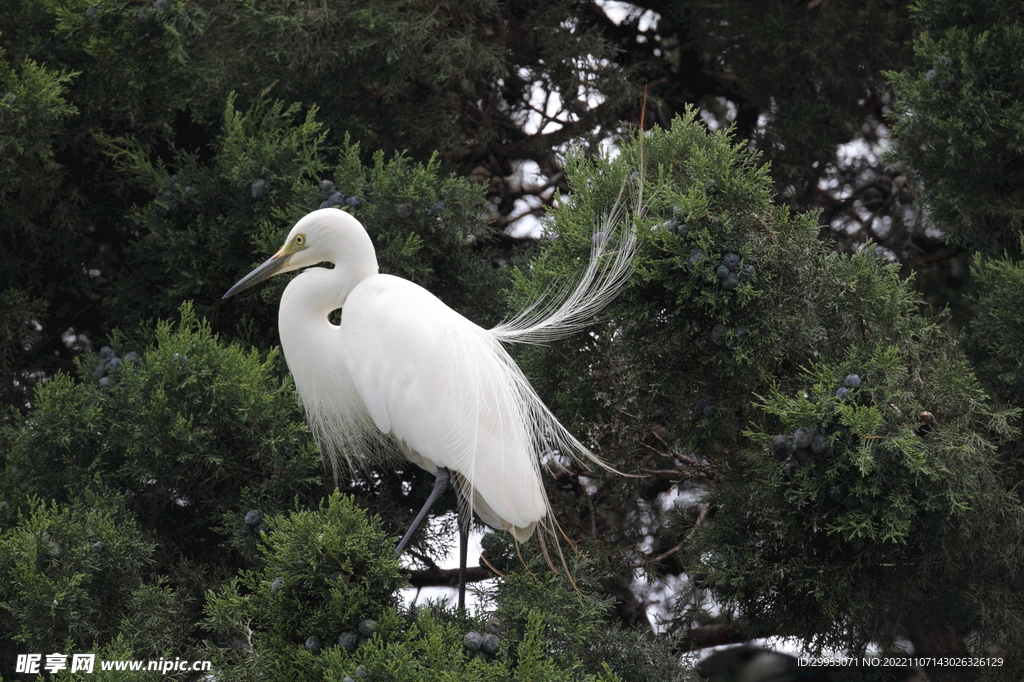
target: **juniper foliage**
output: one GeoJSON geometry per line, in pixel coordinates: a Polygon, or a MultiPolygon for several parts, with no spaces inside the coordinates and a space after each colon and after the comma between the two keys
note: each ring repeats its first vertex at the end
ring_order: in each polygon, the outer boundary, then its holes
{"type": "Polygon", "coordinates": [[[1002,598],[1021,583],[1021,563],[1013,555],[1022,527],[1007,451],[1019,439],[1018,408],[991,402],[943,318],[921,313],[919,301],[892,264],[866,254],[840,255],[817,238],[814,222],[770,204],[769,176],[725,130],[707,136],[691,115],[627,148],[613,165],[569,164],[571,182],[581,189],[553,213],[561,238],[540,256],[530,277],[517,280],[520,300],[528,300],[565,275],[586,249],[586,226],[612,205],[624,175],[643,163],[647,214],[636,221],[646,244],[637,262],[637,283],[610,310],[607,329],[528,351],[521,358],[547,398],[579,429],[587,428],[615,469],[647,476],[624,481],[603,470],[583,472],[601,505],[584,510],[562,495],[563,521],[595,555],[625,543],[638,547],[653,527],[661,528],[660,541],[645,557],[629,552],[614,560],[619,574],[641,564],[653,581],[679,568],[702,578],[674,596],[674,626],[684,633],[702,620],[707,590],[745,624],[747,637],[776,631],[801,636],[814,646],[857,652],[869,641],[890,647],[909,637],[921,652],[936,646],[923,621],[969,635],[975,651],[998,650],[1005,634],[1019,629],[1020,602],[1002,598]],[[702,501],[712,520],[672,501],[676,490],[708,490],[702,501]],[[727,262],[746,277],[731,289],[716,271],[727,262]],[[771,442],[782,436],[781,462],[771,442]],[[676,544],[660,561],[653,558],[676,544]]]}
{"type": "MultiPolygon", "coordinates": [[[[686,679],[677,651],[779,633],[856,654],[875,643],[892,652],[909,639],[918,652],[1003,656],[1006,665],[980,674],[1019,679],[1022,626],[1019,261],[1020,16],[1015,3],[919,2],[637,3],[617,23],[597,4],[280,2],[12,0],[0,4],[0,402],[0,675],[31,647],[120,658],[215,657],[218,678],[354,678],[357,665],[384,679],[686,679]],[[462,637],[482,625],[443,608],[399,609],[394,590],[403,583],[385,539],[403,531],[427,494],[430,477],[413,467],[356,473],[333,494],[277,350],[275,307],[285,276],[223,304],[226,287],[275,250],[293,221],[320,205],[351,212],[367,225],[384,271],[413,279],[484,327],[573,281],[589,254],[595,225],[627,187],[644,186],[635,222],[643,243],[631,285],[588,334],[517,353],[532,381],[562,421],[628,478],[563,462],[548,481],[575,586],[550,574],[536,545],[515,548],[494,536],[485,556],[505,574],[483,591],[506,625],[495,658],[468,655],[462,637]],[[380,628],[354,652],[330,646],[329,633],[359,626],[359,604],[380,628]],[[522,211],[544,217],[545,237],[525,240],[502,231],[522,211]],[[891,156],[853,160],[838,145],[886,140],[893,122],[891,156]],[[959,288],[969,292],[950,316],[927,308],[959,288]],[[651,634],[650,604],[662,605],[664,635],[651,634]],[[625,141],[615,161],[596,159],[603,143],[625,141]],[[627,126],[661,126],[628,142],[627,126]]],[[[450,516],[415,539],[417,577],[430,579],[455,530],[450,516]]]]}
{"type": "Polygon", "coordinates": [[[1024,185],[1024,107],[1021,65],[1024,61],[1024,26],[1017,3],[1006,1],[981,5],[937,0],[924,0],[913,5],[920,32],[914,43],[915,68],[890,75],[900,95],[900,116],[895,130],[898,156],[912,168],[934,219],[951,242],[996,257],[1006,250],[1019,255],[1018,234],[1021,228],[1021,190],[1024,185]]]}

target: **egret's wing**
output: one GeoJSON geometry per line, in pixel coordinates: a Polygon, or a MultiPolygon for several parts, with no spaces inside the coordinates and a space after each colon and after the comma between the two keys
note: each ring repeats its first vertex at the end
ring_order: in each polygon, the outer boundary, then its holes
{"type": "Polygon", "coordinates": [[[345,355],[354,386],[378,428],[386,429],[403,445],[434,464],[457,472],[475,495],[468,496],[486,515],[521,529],[530,528],[547,513],[547,502],[540,479],[536,412],[539,401],[513,361],[490,333],[465,319],[421,287],[399,278],[382,275],[363,280],[351,293],[341,315],[345,355]]]}

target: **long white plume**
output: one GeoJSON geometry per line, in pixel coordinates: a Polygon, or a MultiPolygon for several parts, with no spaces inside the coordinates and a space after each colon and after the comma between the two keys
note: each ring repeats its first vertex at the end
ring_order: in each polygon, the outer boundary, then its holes
{"type": "Polygon", "coordinates": [[[634,194],[638,213],[642,204],[642,188],[643,180],[641,176],[636,192],[627,192],[628,187],[624,186],[616,203],[596,227],[591,240],[591,252],[588,264],[578,283],[571,291],[567,288],[560,295],[540,298],[511,319],[496,326],[489,331],[500,341],[507,343],[541,344],[570,336],[597,321],[595,316],[614,299],[627,282],[632,272],[632,261],[637,249],[636,227],[628,216],[623,194],[634,194]]]}

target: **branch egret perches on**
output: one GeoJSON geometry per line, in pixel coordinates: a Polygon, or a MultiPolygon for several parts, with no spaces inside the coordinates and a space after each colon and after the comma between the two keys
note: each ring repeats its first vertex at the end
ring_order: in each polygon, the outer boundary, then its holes
{"type": "MultiPolygon", "coordinates": [[[[515,318],[488,331],[469,321],[423,288],[405,279],[379,273],[375,250],[364,227],[352,215],[330,207],[307,214],[291,230],[282,249],[228,290],[224,299],[277,274],[308,267],[288,284],[280,300],[279,329],[283,351],[314,436],[337,470],[337,458],[384,444],[436,477],[435,489],[396,549],[400,553],[452,477],[461,494],[465,513],[473,511],[489,526],[510,531],[519,543],[528,540],[538,524],[555,533],[540,473],[541,455],[555,450],[601,462],[556,420],[503,347],[502,342],[538,343],[563,337],[585,326],[628,280],[636,241],[632,227],[619,231],[615,253],[604,255],[623,211],[617,210],[595,234],[589,263],[575,290],[545,308],[535,304],[515,318]],[[329,314],[342,309],[340,325],[331,324],[329,314]],[[326,261],[335,268],[310,267],[326,261]]],[[[461,519],[460,609],[464,598],[466,516],[461,519]]]]}

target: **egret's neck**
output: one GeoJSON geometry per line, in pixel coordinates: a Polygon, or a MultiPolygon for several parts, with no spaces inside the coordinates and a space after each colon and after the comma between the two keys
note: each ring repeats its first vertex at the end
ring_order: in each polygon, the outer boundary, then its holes
{"type": "MultiPolygon", "coordinates": [[[[280,317],[289,316],[289,322],[301,322],[324,319],[333,311],[344,306],[345,301],[352,290],[358,283],[367,277],[377,274],[376,262],[373,267],[362,272],[357,272],[337,266],[332,269],[314,267],[304,270],[289,283],[282,296],[280,307],[280,317]],[[300,317],[291,320],[296,314],[300,317]]],[[[281,319],[282,328],[285,320],[281,319]]]]}
{"type": "MultiPolygon", "coordinates": [[[[310,229],[310,238],[316,250],[304,255],[308,259],[317,258],[334,263],[334,268],[309,267],[291,281],[282,295],[279,311],[279,332],[283,351],[303,403],[316,402],[317,387],[345,376],[343,348],[339,346],[342,330],[329,321],[329,313],[344,306],[349,295],[360,282],[379,273],[372,241],[360,224],[352,219],[351,224],[342,223],[334,229],[310,229]]],[[[331,215],[336,221],[345,216],[331,215]]]]}
{"type": "Polygon", "coordinates": [[[332,269],[313,267],[302,272],[289,283],[282,296],[279,311],[279,330],[283,351],[291,367],[291,356],[303,348],[309,349],[321,342],[331,343],[324,338],[335,328],[328,319],[330,312],[343,307],[349,294],[359,282],[378,273],[376,259],[371,253],[371,258],[363,261],[363,267],[338,264],[332,269]]]}

